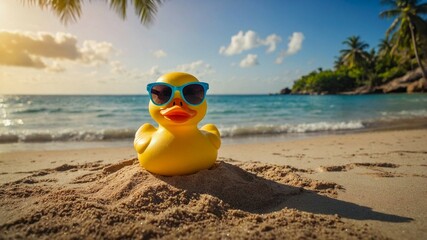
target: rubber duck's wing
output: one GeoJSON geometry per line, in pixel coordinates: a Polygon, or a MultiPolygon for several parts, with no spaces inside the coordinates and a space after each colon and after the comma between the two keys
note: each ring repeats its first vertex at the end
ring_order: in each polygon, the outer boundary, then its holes
{"type": "Polygon", "coordinates": [[[216,126],[212,124],[205,124],[201,129],[203,133],[207,136],[216,149],[219,149],[221,144],[221,141],[220,134],[216,126]]]}
{"type": "Polygon", "coordinates": [[[152,135],[157,130],[155,127],[148,123],[145,123],[138,129],[135,135],[134,143],[134,147],[137,152],[139,153],[143,153],[151,141],[152,135]]]}

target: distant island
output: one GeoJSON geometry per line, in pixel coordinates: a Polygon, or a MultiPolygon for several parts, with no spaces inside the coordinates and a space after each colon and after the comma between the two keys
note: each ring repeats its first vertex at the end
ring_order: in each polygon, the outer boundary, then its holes
{"type": "Polygon", "coordinates": [[[336,59],[333,69],[324,70],[319,68],[295,80],[292,87],[282,89],[279,94],[366,94],[371,93],[418,92],[427,92],[427,73],[425,68],[427,53],[427,20],[421,17],[427,14],[427,3],[418,3],[418,1],[398,0],[394,1],[383,1],[384,4],[390,5],[391,9],[381,12],[380,17],[393,19],[391,26],[386,30],[385,38],[380,40],[377,50],[373,48],[368,51],[369,45],[361,40],[360,36],[351,36],[342,42],[346,47],[341,50],[339,55],[336,59]]]}

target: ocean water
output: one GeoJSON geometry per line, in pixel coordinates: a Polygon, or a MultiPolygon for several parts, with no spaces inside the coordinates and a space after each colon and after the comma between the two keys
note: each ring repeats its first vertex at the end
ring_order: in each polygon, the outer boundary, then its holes
{"type": "MultiPolygon", "coordinates": [[[[427,94],[392,94],[388,95],[368,95],[346,96],[342,95],[314,96],[286,95],[207,95],[208,111],[206,117],[200,124],[213,123],[217,125],[224,140],[277,136],[284,138],[288,136],[302,136],[312,133],[321,134],[359,130],[368,128],[374,125],[384,125],[396,120],[415,119],[423,119],[427,117],[427,94]]],[[[112,144],[119,142],[129,145],[132,141],[135,132],[141,124],[148,122],[156,124],[151,118],[148,111],[148,96],[144,95],[106,96],[17,96],[0,96],[0,152],[19,150],[24,150],[29,148],[44,149],[59,147],[91,145],[95,143],[112,144]]]]}

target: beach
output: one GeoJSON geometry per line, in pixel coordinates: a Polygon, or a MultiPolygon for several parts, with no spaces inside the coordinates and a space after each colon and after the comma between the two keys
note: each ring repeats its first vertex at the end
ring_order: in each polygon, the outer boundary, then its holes
{"type": "Polygon", "coordinates": [[[313,238],[328,239],[423,239],[427,237],[427,205],[424,200],[427,195],[427,128],[420,129],[396,130],[326,135],[288,140],[282,139],[250,143],[224,144],[220,149],[217,162],[211,169],[185,176],[164,177],[149,173],[140,167],[132,147],[5,152],[0,154],[0,239],[26,238],[59,239],[102,238],[141,239],[155,238],[172,239],[299,239],[313,238]]]}
{"type": "Polygon", "coordinates": [[[0,146],[0,239],[293,239],[427,239],[427,102],[426,1],[331,1],[326,4],[315,1],[246,1],[122,1],[0,1],[0,146]]]}

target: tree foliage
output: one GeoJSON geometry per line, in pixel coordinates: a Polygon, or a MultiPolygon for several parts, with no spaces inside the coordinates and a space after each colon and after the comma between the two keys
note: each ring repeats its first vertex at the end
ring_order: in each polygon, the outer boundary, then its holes
{"type": "Polygon", "coordinates": [[[402,76],[407,72],[420,67],[425,79],[427,79],[424,65],[427,54],[427,20],[422,17],[427,14],[427,3],[421,3],[417,0],[382,0],[382,4],[393,7],[391,9],[381,12],[379,17],[386,18],[394,18],[394,20],[389,28],[385,31],[385,38],[381,39],[377,47],[377,51],[373,48],[369,50],[369,45],[362,40],[360,36],[350,36],[342,42],[344,47],[336,58],[333,70],[319,71],[314,71],[306,75],[295,81],[292,90],[295,93],[334,93],[348,91],[361,86],[367,86],[371,88],[387,82],[395,78],[402,76]]]}
{"type": "Polygon", "coordinates": [[[327,70],[318,72],[314,71],[309,74],[302,77],[293,84],[292,92],[313,93],[313,92],[318,94],[327,93],[329,94],[341,92],[349,90],[353,88],[355,84],[355,79],[350,77],[347,73],[340,71],[327,70]]]}
{"type": "Polygon", "coordinates": [[[392,36],[394,43],[392,51],[398,48],[408,49],[412,50],[419,67],[421,68],[424,78],[427,79],[427,72],[421,60],[421,57],[419,53],[419,48],[423,45],[419,43],[421,41],[425,43],[423,39],[427,38],[427,21],[421,17],[427,14],[427,3],[421,3],[417,0],[381,0],[382,3],[391,7],[391,9],[381,12],[379,17],[386,18],[394,18],[393,22],[386,32],[386,37],[392,36]]]}
{"type": "Polygon", "coordinates": [[[362,67],[364,66],[366,62],[368,57],[367,54],[368,54],[365,50],[370,46],[361,40],[359,36],[352,36],[348,38],[342,43],[348,46],[348,48],[340,51],[341,54],[342,64],[350,68],[355,67],[362,67]]]}

